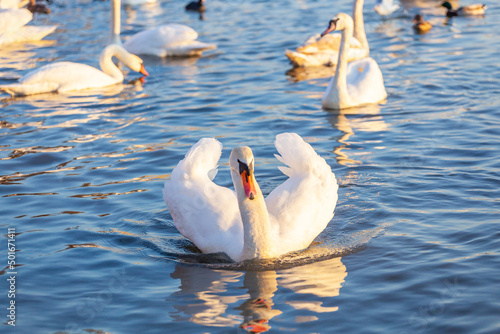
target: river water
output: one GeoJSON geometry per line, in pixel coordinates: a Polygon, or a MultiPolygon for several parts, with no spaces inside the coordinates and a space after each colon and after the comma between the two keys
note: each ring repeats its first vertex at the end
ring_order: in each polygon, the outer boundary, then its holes
{"type": "MultiPolygon", "coordinates": [[[[333,69],[292,71],[283,51],[294,48],[312,34],[321,32],[337,12],[351,12],[351,1],[210,1],[204,17],[186,12],[182,1],[167,1],[127,8],[122,11],[122,39],[144,28],[170,22],[184,23],[199,31],[201,41],[217,43],[219,48],[194,59],[159,59],[143,57],[150,75],[143,86],[134,72],[126,72],[126,85],[68,95],[51,94],[12,99],[3,93],[0,97],[0,201],[1,205],[0,300],[3,333],[238,333],[266,331],[273,333],[500,333],[500,139],[500,73],[498,28],[500,5],[491,1],[485,17],[445,19],[437,1],[403,3],[404,7],[385,20],[378,16],[367,1],[364,12],[371,53],[383,72],[388,98],[384,104],[335,112],[322,109],[320,101],[333,69]],[[250,145],[256,157],[256,177],[266,195],[285,179],[275,158],[274,137],[281,132],[298,132],[331,165],[340,186],[336,215],[308,250],[272,261],[233,264],[215,256],[203,255],[177,231],[162,199],[162,185],[187,150],[202,137],[216,137],[225,145],[215,183],[232,187],[227,160],[233,146],[250,145]],[[10,270],[7,266],[9,228],[15,230],[15,297],[8,297],[10,270]],[[424,36],[413,33],[411,18],[420,11],[435,27],[424,36]],[[9,302],[15,301],[16,328],[7,324],[9,302]]],[[[50,16],[37,15],[33,24],[59,24],[58,30],[42,42],[4,47],[0,51],[0,84],[11,83],[32,69],[54,61],[76,61],[98,67],[98,55],[108,40],[110,5],[107,1],[53,2],[50,16]]]]}

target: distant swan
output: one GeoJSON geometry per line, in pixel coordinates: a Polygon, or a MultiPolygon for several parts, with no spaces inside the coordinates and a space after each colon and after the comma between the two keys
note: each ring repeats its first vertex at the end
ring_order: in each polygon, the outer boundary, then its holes
{"type": "Polygon", "coordinates": [[[456,9],[452,9],[452,6],[450,2],[446,1],[444,2],[443,2],[441,6],[446,8],[447,10],[446,16],[448,17],[461,16],[465,16],[482,15],[484,14],[486,9],[487,9],[487,6],[483,4],[474,4],[461,7],[460,7],[456,9]]]}
{"type": "MultiPolygon", "coordinates": [[[[127,39],[123,45],[126,50],[134,54],[145,55],[150,55],[159,57],[174,56],[200,56],[204,50],[215,49],[217,45],[200,42],[196,40],[199,34],[193,29],[187,26],[173,23],[152,28],[139,32],[127,39]]],[[[120,0],[112,0],[112,21],[115,21],[120,17],[120,0]]],[[[119,26],[112,22],[115,37],[111,38],[115,40],[119,40],[119,26]]]]}
{"type": "Polygon", "coordinates": [[[283,133],[276,137],[275,145],[281,156],[276,155],[277,159],[289,167],[278,167],[288,178],[265,198],[255,179],[254,173],[255,161],[251,149],[247,146],[234,148],[228,160],[236,193],[230,189],[216,185],[212,180],[216,173],[217,163],[221,155],[222,145],[214,138],[203,138],[193,146],[172,172],[171,179],[165,182],[163,196],[177,229],[204,253],[224,252],[235,261],[276,257],[289,252],[307,248],[320,232],[322,232],[333,217],[337,199],[338,184],[330,166],[296,133],[283,133]]]}
{"type": "Polygon", "coordinates": [[[122,82],[124,78],[123,74],[113,62],[111,57],[115,56],[127,66],[133,70],[147,76],[148,74],[144,68],[142,60],[138,57],[129,53],[119,45],[111,44],[106,47],[101,54],[100,59],[100,66],[102,71],[88,65],[70,62],[60,62],[49,64],[29,73],[20,79],[18,83],[0,86],[0,89],[14,96],[22,96],[54,92],[61,93],[70,91],[104,87],[114,85],[122,82]]]}
{"type": "MultiPolygon", "coordinates": [[[[318,35],[311,36],[302,46],[298,47],[296,51],[286,50],[285,54],[289,59],[293,66],[297,67],[318,66],[333,66],[337,64],[339,48],[340,48],[340,34],[318,35]]],[[[348,61],[364,58],[369,56],[369,47],[364,27],[363,8],[364,0],[355,0],[353,7],[354,28],[353,33],[353,38],[350,39],[349,46],[348,61]]]]}
{"type": "Polygon", "coordinates": [[[328,28],[323,34],[336,30],[340,30],[342,39],[340,52],[336,70],[334,77],[332,78],[322,99],[322,104],[324,108],[331,109],[340,109],[353,107],[368,104],[378,103],[387,97],[382,74],[378,65],[374,59],[368,57],[348,63],[348,50],[349,40],[352,34],[353,22],[350,16],[344,13],[339,13],[337,17],[331,20],[328,28]]]}
{"type": "Polygon", "coordinates": [[[378,13],[379,15],[383,16],[387,16],[391,14],[399,8],[399,5],[394,3],[393,0],[377,0],[375,5],[374,7],[374,11],[378,13]]]}
{"type": "Polygon", "coordinates": [[[58,26],[26,26],[26,24],[32,20],[33,15],[29,10],[22,8],[17,9],[8,9],[0,10],[0,45],[4,45],[12,43],[36,41],[40,40],[55,30],[58,26]]]}

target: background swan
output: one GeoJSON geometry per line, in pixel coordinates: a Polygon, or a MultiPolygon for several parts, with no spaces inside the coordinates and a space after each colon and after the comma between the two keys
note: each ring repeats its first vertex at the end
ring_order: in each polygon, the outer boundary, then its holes
{"type": "Polygon", "coordinates": [[[278,167],[289,178],[269,194],[265,199],[254,177],[255,161],[250,147],[240,147],[233,149],[229,161],[232,178],[236,193],[227,188],[219,186],[212,182],[221,153],[222,145],[216,139],[204,138],[194,145],[173,171],[170,179],[165,182],[163,196],[177,228],[183,235],[189,239],[204,253],[224,252],[236,262],[256,258],[268,258],[306,248],[332,219],[337,199],[337,181],[329,165],[299,135],[292,133],[284,133],[276,137],[275,145],[281,156],[275,156],[289,167],[278,167]]]}
{"type": "Polygon", "coordinates": [[[375,60],[369,57],[348,63],[348,56],[349,40],[352,34],[353,22],[350,16],[344,13],[340,13],[337,17],[331,20],[328,28],[323,34],[336,30],[341,30],[341,36],[342,40],[336,72],[330,82],[322,100],[322,104],[324,108],[333,109],[342,109],[366,104],[377,103],[385,99],[387,95],[383,81],[383,77],[379,67],[375,60]]]}
{"type": "Polygon", "coordinates": [[[56,92],[60,93],[70,91],[104,87],[123,82],[124,75],[113,62],[111,57],[115,56],[127,66],[133,70],[144,75],[148,75],[143,66],[142,60],[138,57],[129,53],[119,45],[111,44],[106,47],[101,54],[100,59],[100,66],[102,71],[88,65],[70,62],[59,62],[43,66],[19,79],[19,83],[0,86],[0,89],[14,96],[23,96],[43,93],[56,92]]]}
{"type": "MultiPolygon", "coordinates": [[[[297,67],[314,66],[335,66],[338,60],[338,54],[340,46],[340,34],[334,34],[322,35],[318,34],[309,38],[302,46],[298,47],[296,51],[286,50],[285,54],[289,59],[293,66],[297,67]]],[[[364,0],[355,0],[353,7],[354,27],[353,34],[354,38],[350,39],[350,47],[348,55],[348,61],[364,58],[369,55],[369,47],[364,27],[363,8],[364,0]]]]}
{"type": "MultiPolygon", "coordinates": [[[[126,50],[134,54],[149,55],[160,57],[173,56],[200,56],[204,50],[213,49],[217,48],[215,44],[210,44],[197,41],[198,33],[193,29],[187,26],[179,24],[168,24],[142,31],[130,37],[123,45],[126,50]]],[[[119,24],[116,24],[116,20],[120,17],[121,7],[121,0],[112,0],[112,24],[114,37],[112,37],[113,41],[119,39],[119,24]]]]}
{"type": "Polygon", "coordinates": [[[393,0],[376,0],[376,3],[374,7],[374,11],[378,13],[379,15],[383,16],[387,16],[391,14],[395,11],[400,7],[399,4],[395,4],[393,0]]]}
{"type": "Polygon", "coordinates": [[[28,10],[24,8],[20,8],[18,9],[8,9],[0,10],[0,45],[4,45],[12,43],[21,42],[38,41],[54,31],[58,26],[26,26],[26,24],[32,20],[33,14],[28,10]]]}

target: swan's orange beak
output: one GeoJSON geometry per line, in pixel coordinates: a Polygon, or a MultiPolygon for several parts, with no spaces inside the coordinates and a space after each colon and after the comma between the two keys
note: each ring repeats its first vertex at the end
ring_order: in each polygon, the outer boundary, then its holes
{"type": "Polygon", "coordinates": [[[141,64],[140,73],[144,75],[144,76],[148,76],[149,74],[145,69],[143,64],[141,64]]]}
{"type": "Polygon", "coordinates": [[[246,197],[252,200],[255,198],[256,194],[255,184],[255,180],[253,174],[247,170],[244,170],[241,174],[244,189],[246,197]]]}

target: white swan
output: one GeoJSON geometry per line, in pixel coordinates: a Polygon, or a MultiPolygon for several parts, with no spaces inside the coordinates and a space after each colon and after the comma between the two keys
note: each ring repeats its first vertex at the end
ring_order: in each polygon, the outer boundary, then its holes
{"type": "Polygon", "coordinates": [[[360,105],[377,103],[385,99],[387,95],[385,88],[381,71],[375,60],[369,57],[361,59],[348,63],[348,47],[353,28],[353,22],[350,16],[344,13],[340,13],[337,17],[331,20],[328,28],[323,34],[336,30],[340,30],[342,39],[338,62],[335,74],[331,80],[325,93],[322,99],[322,104],[324,108],[331,109],[340,109],[358,106],[360,105]]]}
{"type": "Polygon", "coordinates": [[[142,60],[138,57],[129,53],[119,45],[111,44],[106,47],[101,54],[100,59],[100,66],[102,71],[88,65],[70,62],[59,62],[43,66],[19,79],[19,83],[0,86],[0,89],[14,96],[23,96],[44,93],[54,92],[61,93],[70,91],[104,87],[123,82],[124,75],[113,62],[111,57],[115,56],[127,66],[133,70],[147,76],[148,74],[144,68],[142,60]]]}
{"type": "Polygon", "coordinates": [[[225,252],[232,260],[241,261],[250,259],[276,257],[285,253],[305,249],[327,225],[333,216],[337,200],[338,185],[335,176],[330,167],[300,136],[294,133],[283,133],[276,137],[275,145],[281,156],[276,155],[277,159],[289,167],[278,167],[289,178],[270,193],[265,199],[254,177],[255,160],[250,147],[238,147],[232,150],[229,160],[232,178],[236,193],[227,188],[219,186],[212,182],[221,153],[222,145],[214,138],[204,138],[194,145],[173,171],[170,179],[165,182],[163,196],[177,228],[183,235],[189,239],[204,253],[225,252]]]}
{"type": "Polygon", "coordinates": [[[0,10],[0,45],[4,45],[12,43],[36,41],[40,40],[55,30],[58,26],[27,26],[25,25],[33,19],[33,14],[28,9],[22,8],[17,9],[8,9],[0,10]]]}
{"type": "Polygon", "coordinates": [[[399,5],[394,3],[393,0],[377,0],[375,5],[374,7],[374,11],[378,13],[379,15],[383,16],[387,16],[391,14],[400,7],[399,5]]]}
{"type": "MultiPolygon", "coordinates": [[[[149,55],[160,57],[173,56],[200,56],[204,50],[213,49],[217,47],[215,44],[210,44],[197,41],[198,33],[193,29],[187,26],[179,24],[166,24],[160,26],[142,31],[127,39],[123,45],[125,49],[134,54],[149,55]]],[[[115,36],[119,35],[119,26],[113,21],[120,17],[120,0],[112,0],[113,12],[112,19],[113,33],[115,36]]],[[[111,38],[116,40],[116,36],[111,38]]]]}
{"type": "MultiPolygon", "coordinates": [[[[338,58],[338,54],[340,47],[340,34],[334,34],[322,35],[318,34],[311,37],[305,42],[303,46],[298,47],[296,51],[286,50],[285,53],[294,67],[319,66],[332,66],[336,65],[338,58]]],[[[348,61],[365,58],[369,56],[369,45],[366,36],[364,25],[363,10],[364,0],[355,0],[353,7],[354,28],[353,37],[350,41],[350,46],[348,56],[348,61]]]]}

